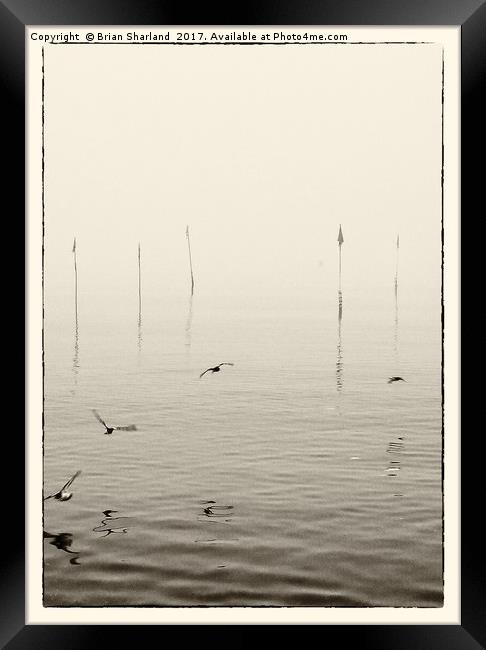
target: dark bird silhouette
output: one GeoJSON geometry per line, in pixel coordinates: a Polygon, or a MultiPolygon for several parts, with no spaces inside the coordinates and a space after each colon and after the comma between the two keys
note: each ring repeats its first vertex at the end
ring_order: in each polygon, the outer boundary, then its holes
{"type": "MultiPolygon", "coordinates": [[[[234,512],[228,512],[233,510],[234,507],[231,505],[223,506],[225,505],[211,505],[203,509],[203,513],[208,517],[225,517],[232,516],[234,512]]],[[[228,519],[225,521],[229,521],[228,519]]]]}
{"type": "Polygon", "coordinates": [[[76,556],[69,560],[71,564],[78,565],[79,552],[74,551],[70,549],[73,541],[73,535],[70,533],[64,533],[54,534],[44,531],[43,534],[44,539],[48,538],[52,538],[50,544],[61,550],[67,553],[76,556]]]}
{"type": "Polygon", "coordinates": [[[119,511],[113,510],[105,510],[102,514],[106,515],[102,520],[100,525],[96,526],[93,530],[95,532],[102,532],[107,533],[103,537],[107,536],[114,533],[128,533],[127,528],[120,526],[110,527],[110,523],[107,522],[112,522],[123,519],[128,519],[124,516],[116,517],[112,517],[112,513],[116,513],[119,511]]]}
{"type": "Polygon", "coordinates": [[[397,376],[392,376],[394,377],[390,377],[387,383],[391,383],[399,381],[406,381],[402,378],[397,376]]]}
{"type": "Polygon", "coordinates": [[[76,478],[81,474],[81,471],[77,471],[66,483],[59,491],[43,499],[46,500],[50,498],[54,498],[58,500],[65,501],[69,500],[72,496],[72,492],[69,492],[68,489],[76,478]]]}
{"type": "Polygon", "coordinates": [[[234,363],[231,363],[223,362],[214,367],[209,368],[202,373],[200,375],[200,379],[205,373],[209,372],[213,373],[220,372],[221,366],[226,365],[234,366],[234,363]]]}
{"type": "Polygon", "coordinates": [[[98,421],[106,428],[105,434],[112,434],[114,430],[129,431],[133,431],[137,430],[136,426],[132,424],[133,425],[121,426],[117,426],[109,427],[105,422],[100,416],[96,410],[92,409],[93,413],[98,421]]]}

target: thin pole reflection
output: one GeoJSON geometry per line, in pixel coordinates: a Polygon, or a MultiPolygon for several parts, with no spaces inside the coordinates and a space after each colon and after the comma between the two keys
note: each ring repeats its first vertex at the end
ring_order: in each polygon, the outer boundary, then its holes
{"type": "Polygon", "coordinates": [[[77,262],[77,253],[76,238],[74,238],[72,251],[73,255],[74,267],[74,304],[75,328],[73,361],[74,389],[76,389],[79,370],[79,337],[78,314],[78,285],[77,262]]]}
{"type": "Polygon", "coordinates": [[[399,251],[399,235],[397,235],[396,246],[397,251],[396,256],[396,265],[394,285],[395,307],[394,332],[394,348],[395,362],[397,369],[399,360],[398,355],[398,333],[399,321],[398,298],[398,273],[399,251]]]}
{"type": "Polygon", "coordinates": [[[138,349],[139,353],[141,352],[142,348],[142,343],[143,339],[142,332],[142,322],[141,313],[139,313],[137,326],[138,330],[137,341],[138,339],[138,349]]]}
{"type": "Polygon", "coordinates": [[[74,286],[75,291],[74,295],[75,307],[75,315],[76,327],[77,329],[78,317],[78,286],[77,263],[77,255],[76,238],[74,238],[72,251],[73,255],[74,265],[74,280],[75,288],[74,286]]]}
{"type": "Polygon", "coordinates": [[[399,321],[398,302],[397,293],[395,293],[395,306],[394,329],[394,344],[395,362],[398,363],[398,331],[399,321]]]}
{"type": "Polygon", "coordinates": [[[73,366],[74,384],[75,390],[78,382],[79,366],[79,336],[78,323],[76,318],[75,327],[74,347],[73,360],[73,366]]]}
{"type": "Polygon", "coordinates": [[[399,254],[399,235],[397,235],[396,246],[396,251],[397,249],[396,256],[396,261],[395,280],[395,298],[397,298],[398,290],[398,274],[399,254]]]}
{"type": "Polygon", "coordinates": [[[192,330],[193,306],[193,294],[191,293],[189,301],[189,306],[187,318],[185,328],[185,344],[186,348],[191,348],[192,336],[191,328],[192,330]]]}
{"type": "Polygon", "coordinates": [[[343,386],[343,371],[342,348],[342,293],[340,289],[338,292],[338,339],[337,352],[336,373],[336,377],[337,391],[340,392],[343,386]]]}
{"type": "Polygon", "coordinates": [[[337,238],[339,249],[339,292],[341,292],[341,276],[342,266],[341,261],[342,245],[344,241],[341,224],[340,224],[339,228],[338,239],[337,238]]]}
{"type": "Polygon", "coordinates": [[[342,336],[341,332],[342,316],[342,310],[343,306],[342,304],[341,275],[341,251],[344,240],[341,224],[340,223],[338,237],[339,263],[338,296],[338,340],[337,351],[336,374],[337,391],[341,392],[343,385],[343,372],[342,349],[342,336]]]}
{"type": "Polygon", "coordinates": [[[141,352],[143,339],[142,336],[142,326],[141,293],[141,250],[140,243],[138,243],[138,338],[138,349],[139,353],[141,352]]]}
{"type": "Polygon", "coordinates": [[[194,291],[194,277],[193,272],[192,259],[190,243],[189,228],[187,224],[186,229],[186,236],[188,244],[188,249],[190,265],[191,285],[191,296],[193,295],[194,291]]]}

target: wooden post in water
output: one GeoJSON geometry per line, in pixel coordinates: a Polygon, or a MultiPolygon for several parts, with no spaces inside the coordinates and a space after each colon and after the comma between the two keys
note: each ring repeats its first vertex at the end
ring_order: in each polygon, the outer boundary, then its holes
{"type": "Polygon", "coordinates": [[[399,255],[399,235],[397,235],[396,246],[396,266],[394,286],[395,302],[395,309],[394,344],[394,348],[395,352],[396,362],[398,365],[398,277],[399,255]]]}
{"type": "Polygon", "coordinates": [[[138,349],[141,353],[142,339],[142,329],[141,306],[141,247],[139,242],[138,245],[138,324],[138,349]]]}
{"type": "Polygon", "coordinates": [[[192,292],[189,301],[189,307],[185,330],[186,334],[186,340],[185,344],[187,348],[190,348],[191,344],[191,335],[192,317],[192,313],[193,297],[192,292]]]}
{"type": "Polygon", "coordinates": [[[395,298],[397,298],[398,286],[398,274],[399,254],[399,235],[397,235],[396,246],[397,251],[396,254],[396,262],[395,283],[395,298]]]}
{"type": "Polygon", "coordinates": [[[336,371],[337,389],[339,393],[342,389],[343,385],[343,372],[342,349],[342,342],[341,329],[343,305],[342,299],[341,280],[341,248],[344,241],[341,225],[339,227],[338,240],[337,238],[339,249],[339,268],[338,291],[338,339],[337,354],[336,371]]]}
{"type": "Polygon", "coordinates": [[[337,353],[336,372],[337,388],[338,392],[341,391],[343,384],[343,372],[342,349],[342,294],[340,290],[338,292],[338,336],[337,353]]]}
{"type": "Polygon", "coordinates": [[[73,362],[74,384],[73,395],[77,385],[77,377],[79,369],[79,345],[78,322],[78,285],[77,268],[76,245],[76,238],[74,238],[72,251],[74,260],[74,269],[75,291],[75,329],[73,362]]]}
{"type": "Polygon", "coordinates": [[[339,291],[341,291],[341,248],[344,241],[341,225],[340,224],[338,237],[339,253],[339,291]]]}
{"type": "Polygon", "coordinates": [[[190,263],[191,283],[191,296],[193,295],[194,289],[194,280],[193,273],[192,260],[190,242],[189,231],[188,224],[186,227],[186,235],[188,243],[189,259],[190,263]]]}
{"type": "Polygon", "coordinates": [[[76,331],[78,326],[78,285],[77,268],[76,245],[76,238],[74,238],[73,246],[72,250],[74,258],[74,264],[75,286],[75,317],[76,331]]]}
{"type": "Polygon", "coordinates": [[[139,308],[138,312],[139,318],[139,325],[141,322],[141,250],[140,243],[138,243],[138,302],[139,308]]]}
{"type": "Polygon", "coordinates": [[[341,322],[342,316],[342,302],[341,279],[341,248],[344,241],[342,230],[340,224],[338,237],[339,253],[339,275],[338,298],[338,314],[339,322],[341,322]]]}

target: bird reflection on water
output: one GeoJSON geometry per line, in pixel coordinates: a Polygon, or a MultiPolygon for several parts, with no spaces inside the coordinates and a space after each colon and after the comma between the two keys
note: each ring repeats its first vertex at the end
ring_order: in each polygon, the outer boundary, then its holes
{"type": "Polygon", "coordinates": [[[119,511],[113,510],[106,510],[101,513],[105,515],[100,524],[92,529],[93,531],[99,533],[107,533],[100,537],[106,537],[113,533],[125,534],[128,532],[127,527],[118,525],[113,526],[112,522],[129,519],[125,516],[112,517],[112,513],[116,513],[119,511]]]}
{"type": "Polygon", "coordinates": [[[209,517],[225,517],[230,515],[234,513],[228,513],[228,511],[232,510],[234,506],[228,505],[230,506],[224,506],[212,505],[214,506],[209,506],[203,509],[203,513],[209,517]]]}
{"type": "Polygon", "coordinates": [[[207,507],[202,508],[202,514],[203,518],[215,519],[223,519],[225,523],[231,521],[231,518],[234,514],[234,505],[217,505],[215,501],[207,501],[200,504],[207,507]]]}
{"type": "Polygon", "coordinates": [[[50,544],[63,551],[74,556],[69,560],[70,564],[79,565],[78,559],[81,553],[71,550],[71,546],[73,541],[73,533],[60,533],[54,534],[47,531],[43,531],[43,535],[44,539],[51,539],[50,544]]]}

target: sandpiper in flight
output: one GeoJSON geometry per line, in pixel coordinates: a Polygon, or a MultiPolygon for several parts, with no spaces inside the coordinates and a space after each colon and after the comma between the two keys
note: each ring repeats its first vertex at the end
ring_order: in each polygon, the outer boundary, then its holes
{"type": "Polygon", "coordinates": [[[54,498],[58,500],[65,501],[71,499],[72,495],[72,492],[69,492],[68,489],[76,478],[81,474],[81,471],[77,471],[66,483],[59,491],[55,493],[44,498],[44,500],[51,499],[49,498],[54,498]]]}
{"type": "Polygon", "coordinates": [[[92,409],[93,413],[98,421],[106,428],[105,434],[112,434],[116,430],[129,431],[133,431],[137,430],[136,426],[132,424],[133,425],[121,426],[117,426],[109,427],[105,422],[100,416],[96,410],[92,409]]]}
{"type": "Polygon", "coordinates": [[[209,368],[202,373],[200,374],[200,378],[205,374],[208,372],[214,373],[219,372],[220,372],[221,366],[226,365],[234,366],[233,365],[235,364],[231,363],[223,362],[214,367],[209,368]]]}

